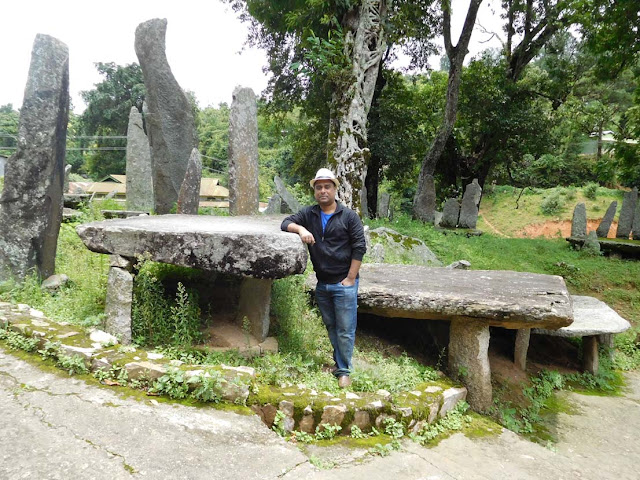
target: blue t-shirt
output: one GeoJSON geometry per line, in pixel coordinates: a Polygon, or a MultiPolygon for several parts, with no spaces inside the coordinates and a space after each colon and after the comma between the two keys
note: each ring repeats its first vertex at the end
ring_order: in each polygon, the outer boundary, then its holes
{"type": "Polygon", "coordinates": [[[326,214],[325,213],[321,211],[321,215],[322,229],[324,235],[325,229],[325,228],[329,220],[334,214],[335,212],[334,213],[326,214]]]}

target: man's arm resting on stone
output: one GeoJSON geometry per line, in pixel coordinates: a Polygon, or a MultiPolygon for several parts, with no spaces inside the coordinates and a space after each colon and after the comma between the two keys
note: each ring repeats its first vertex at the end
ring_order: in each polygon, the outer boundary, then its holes
{"type": "Polygon", "coordinates": [[[289,223],[286,228],[288,232],[297,233],[305,244],[315,244],[315,239],[311,233],[304,227],[295,223],[289,223]]]}
{"type": "Polygon", "coordinates": [[[348,274],[346,278],[342,280],[341,284],[345,286],[350,286],[354,285],[362,262],[361,260],[352,259],[351,261],[350,268],[348,274]]]}

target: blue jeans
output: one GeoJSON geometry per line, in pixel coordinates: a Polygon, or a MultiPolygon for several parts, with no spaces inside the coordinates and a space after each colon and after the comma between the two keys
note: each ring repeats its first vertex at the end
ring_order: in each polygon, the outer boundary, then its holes
{"type": "Polygon", "coordinates": [[[359,280],[357,278],[354,286],[344,286],[340,283],[334,284],[329,284],[319,281],[317,283],[315,297],[325,325],[327,329],[329,338],[333,348],[333,356],[337,369],[333,372],[336,377],[349,375],[354,346],[357,323],[357,296],[359,280]]]}

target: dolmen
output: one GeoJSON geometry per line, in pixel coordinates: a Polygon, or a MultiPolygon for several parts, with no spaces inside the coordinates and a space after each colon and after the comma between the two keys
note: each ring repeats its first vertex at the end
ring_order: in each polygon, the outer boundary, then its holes
{"type": "MultiPolygon", "coordinates": [[[[507,271],[464,270],[408,265],[384,264],[363,264],[360,273],[358,306],[360,312],[393,318],[411,318],[421,320],[449,320],[450,324],[448,367],[450,376],[461,381],[468,389],[467,401],[476,411],[486,411],[492,406],[492,392],[488,351],[490,335],[490,325],[529,332],[531,328],[556,329],[570,325],[573,320],[572,301],[562,277],[530,273],[507,271]]],[[[315,281],[310,277],[307,283],[313,290],[315,281]]]]}
{"type": "Polygon", "coordinates": [[[599,369],[599,360],[598,347],[600,343],[612,351],[613,345],[613,335],[624,332],[630,328],[631,324],[603,302],[595,298],[587,296],[572,296],[574,320],[571,325],[554,330],[539,328],[533,328],[532,333],[537,334],[564,337],[573,337],[582,338],[582,352],[583,370],[596,375],[599,369]]]}
{"type": "Polygon", "coordinates": [[[131,341],[131,309],[133,278],[130,272],[138,259],[143,255],[153,261],[232,275],[241,277],[238,309],[236,320],[240,322],[246,316],[250,323],[252,335],[261,343],[266,338],[269,327],[269,314],[272,280],[304,272],[307,265],[307,250],[297,236],[280,231],[280,219],[258,216],[243,216],[229,217],[186,215],[161,215],[157,216],[140,216],[94,222],[78,226],[76,230],[83,242],[91,251],[112,255],[107,292],[107,329],[110,333],[119,335],[123,343],[131,341]]]}

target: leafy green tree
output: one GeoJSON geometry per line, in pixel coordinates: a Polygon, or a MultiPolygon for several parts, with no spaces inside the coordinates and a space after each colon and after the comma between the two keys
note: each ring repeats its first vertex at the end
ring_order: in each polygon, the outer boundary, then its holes
{"type": "Polygon", "coordinates": [[[19,113],[13,109],[13,104],[8,104],[0,106],[0,155],[7,157],[11,156],[15,152],[15,148],[17,144],[17,137],[19,121],[19,113]],[[2,148],[4,147],[11,147],[9,148],[2,148]]]}
{"type": "Polygon", "coordinates": [[[396,42],[407,49],[422,50],[421,61],[425,60],[424,53],[434,49],[429,43],[433,22],[427,13],[432,1],[331,0],[326,2],[312,0],[263,2],[258,0],[228,0],[246,21],[250,22],[250,42],[265,49],[269,58],[269,68],[273,75],[266,91],[271,111],[292,111],[295,106],[302,107],[303,128],[295,130],[294,135],[301,143],[295,142],[292,152],[297,166],[329,162],[343,180],[339,193],[341,200],[359,211],[360,194],[370,154],[367,123],[381,62],[389,44],[396,42]],[[324,142],[320,142],[322,137],[317,131],[324,132],[324,142]],[[408,42],[409,37],[413,37],[416,41],[408,42]],[[313,135],[302,135],[305,130],[313,135]]]}
{"type": "Polygon", "coordinates": [[[421,160],[424,156],[430,142],[435,136],[440,126],[447,87],[447,72],[432,72],[426,75],[404,76],[398,72],[385,70],[386,83],[370,115],[370,136],[371,158],[367,173],[367,183],[368,205],[371,217],[376,213],[378,184],[382,181],[387,180],[397,197],[403,198],[409,193],[412,199],[415,189],[415,180],[421,160]],[[374,180],[369,179],[376,176],[374,180]]]}
{"type": "Polygon", "coordinates": [[[467,12],[464,24],[457,43],[453,45],[451,30],[451,5],[450,0],[441,0],[442,14],[442,24],[444,44],[449,66],[448,86],[442,124],[429,149],[423,160],[418,179],[413,212],[415,218],[429,222],[433,222],[435,213],[434,206],[428,204],[429,192],[428,179],[433,176],[436,167],[444,152],[455,123],[457,112],[460,87],[464,62],[480,5],[483,0],[471,0],[467,12]]]}
{"type": "MultiPolygon", "coordinates": [[[[81,92],[81,96],[87,105],[81,119],[81,131],[84,136],[107,137],[127,135],[129,113],[133,105],[141,112],[145,94],[145,90],[141,68],[135,63],[123,66],[111,62],[95,64],[98,71],[105,79],[96,85],[94,89],[81,92]]],[[[93,178],[103,177],[108,174],[125,173],[126,157],[125,142],[107,138],[94,138],[90,146],[94,148],[87,154],[85,169],[93,178]]]]}
{"type": "Polygon", "coordinates": [[[221,103],[217,108],[213,107],[206,107],[198,112],[198,132],[200,151],[203,156],[203,166],[213,170],[218,173],[222,173],[226,174],[228,170],[228,154],[229,108],[226,103],[221,103]]]}

